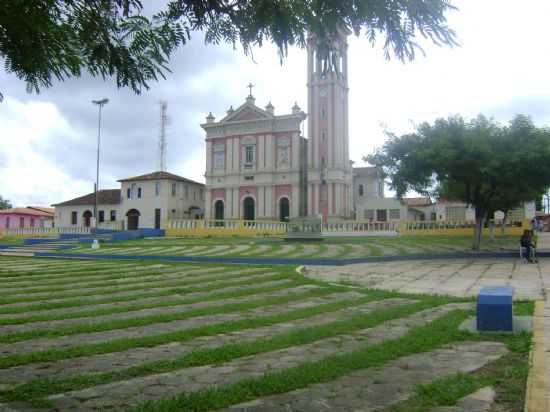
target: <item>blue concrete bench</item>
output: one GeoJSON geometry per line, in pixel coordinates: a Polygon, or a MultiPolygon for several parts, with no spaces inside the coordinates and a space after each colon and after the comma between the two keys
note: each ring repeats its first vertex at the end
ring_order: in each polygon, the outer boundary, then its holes
{"type": "Polygon", "coordinates": [[[513,292],[512,287],[507,286],[497,287],[482,287],[477,298],[477,331],[488,331],[495,332],[500,331],[513,332],[513,322],[512,299],[513,292]]]}

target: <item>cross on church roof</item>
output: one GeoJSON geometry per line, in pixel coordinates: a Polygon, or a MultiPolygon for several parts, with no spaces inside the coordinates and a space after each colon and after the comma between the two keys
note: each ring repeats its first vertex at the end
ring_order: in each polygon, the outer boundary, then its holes
{"type": "Polygon", "coordinates": [[[246,87],[248,87],[250,91],[249,93],[249,97],[252,97],[252,88],[255,87],[252,83],[248,83],[250,84],[246,87]]]}

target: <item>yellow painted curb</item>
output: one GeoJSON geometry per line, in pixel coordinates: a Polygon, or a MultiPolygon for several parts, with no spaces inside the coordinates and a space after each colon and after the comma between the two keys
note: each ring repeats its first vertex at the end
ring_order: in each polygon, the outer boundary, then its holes
{"type": "Polygon", "coordinates": [[[548,412],[550,406],[546,395],[547,387],[547,379],[545,363],[544,321],[544,301],[535,301],[535,310],[533,320],[533,346],[530,353],[529,360],[529,373],[527,383],[526,393],[525,412],[548,412]]]}

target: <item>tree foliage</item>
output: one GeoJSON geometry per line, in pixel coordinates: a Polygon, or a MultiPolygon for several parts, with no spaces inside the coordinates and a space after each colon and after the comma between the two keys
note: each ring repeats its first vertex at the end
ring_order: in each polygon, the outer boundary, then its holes
{"type": "Polygon", "coordinates": [[[197,30],[203,32],[207,43],[219,44],[226,41],[234,46],[241,44],[246,54],[255,46],[261,46],[266,42],[276,43],[282,59],[290,46],[305,46],[308,34],[312,33],[320,43],[329,44],[329,36],[339,28],[345,27],[357,35],[364,33],[373,45],[381,37],[386,58],[393,56],[404,61],[412,59],[421,48],[417,42],[419,35],[439,45],[456,45],[455,33],[446,24],[446,12],[455,9],[448,0],[175,0],[169,0],[164,8],[146,15],[140,0],[3,0],[0,9],[0,57],[5,60],[5,71],[14,73],[26,82],[29,90],[38,92],[42,87],[50,87],[54,81],[79,76],[85,71],[103,78],[114,77],[118,87],[129,87],[138,93],[167,72],[168,59],[177,47],[185,44],[197,30]]]}
{"type": "Polygon", "coordinates": [[[9,200],[5,199],[1,196],[0,197],[0,210],[4,209],[8,209],[12,208],[12,205],[9,200]]]}
{"type": "Polygon", "coordinates": [[[478,250],[483,221],[496,210],[506,211],[541,196],[550,185],[550,130],[536,127],[527,116],[518,115],[506,127],[481,115],[468,122],[459,116],[436,120],[434,124],[424,123],[417,127],[416,132],[399,136],[390,134],[389,139],[381,149],[366,158],[372,164],[381,168],[391,181],[391,186],[400,197],[410,190],[437,197],[442,197],[463,202],[474,207],[476,215],[476,230],[473,246],[478,250]]]}

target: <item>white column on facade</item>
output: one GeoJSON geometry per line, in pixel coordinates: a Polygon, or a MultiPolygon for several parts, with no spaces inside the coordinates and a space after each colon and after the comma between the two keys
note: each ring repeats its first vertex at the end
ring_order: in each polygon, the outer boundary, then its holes
{"type": "Polygon", "coordinates": [[[328,213],[329,215],[333,215],[337,213],[334,212],[336,212],[333,207],[333,201],[332,201],[334,194],[333,188],[334,184],[331,182],[327,182],[327,189],[328,207],[328,213]]]}
{"type": "Polygon", "coordinates": [[[294,133],[291,138],[291,147],[292,159],[291,166],[293,170],[299,170],[300,164],[300,140],[299,133],[294,133]]]}
{"type": "Polygon", "coordinates": [[[313,191],[313,185],[309,183],[307,185],[308,189],[307,194],[307,216],[312,216],[313,214],[313,205],[312,196],[311,198],[313,191]]]}
{"type": "Polygon", "coordinates": [[[344,116],[342,104],[342,87],[336,87],[335,94],[336,117],[335,120],[335,134],[338,140],[335,143],[335,149],[336,147],[335,156],[335,164],[337,168],[342,169],[345,167],[344,163],[343,154],[345,146],[345,140],[343,122],[343,116],[344,116]]]}
{"type": "Polygon", "coordinates": [[[335,215],[339,216],[343,215],[342,208],[343,207],[342,202],[342,196],[343,194],[342,189],[342,185],[338,183],[336,183],[335,188],[335,192],[334,194],[336,202],[335,201],[336,207],[335,215]]]}
{"type": "Polygon", "coordinates": [[[233,165],[233,170],[234,172],[238,172],[240,170],[241,166],[239,160],[239,153],[241,149],[239,143],[239,139],[235,138],[237,139],[232,139],[233,143],[232,151],[233,165]]]}
{"type": "Polygon", "coordinates": [[[319,198],[320,192],[319,194],[320,187],[319,183],[315,183],[315,188],[313,198],[314,205],[313,209],[313,213],[316,217],[320,212],[319,207],[319,198]]]}
{"type": "Polygon", "coordinates": [[[204,208],[205,214],[205,218],[208,219],[212,217],[212,208],[211,190],[207,189],[205,195],[205,210],[204,208]]]}
{"type": "Polygon", "coordinates": [[[267,159],[267,169],[273,172],[276,168],[276,146],[277,142],[276,135],[271,134],[269,135],[268,135],[266,139],[267,159]]]}
{"type": "Polygon", "coordinates": [[[290,203],[290,216],[293,217],[298,217],[299,215],[299,188],[297,184],[293,184],[295,185],[292,185],[292,189],[290,203]]]}
{"type": "MultiPolygon", "coordinates": [[[[316,168],[320,165],[319,142],[319,136],[320,134],[318,121],[312,121],[312,126],[311,124],[312,132],[311,137],[309,143],[313,145],[312,149],[313,159],[312,163],[312,167],[316,168]]],[[[318,86],[314,86],[312,93],[313,100],[311,105],[312,109],[310,115],[312,119],[318,119],[319,105],[319,97],[318,86]]]]}
{"type": "Polygon", "coordinates": [[[207,141],[206,144],[206,172],[208,173],[212,173],[212,143],[211,141],[207,141]]]}
{"type": "Polygon", "coordinates": [[[264,170],[265,160],[264,153],[265,155],[265,147],[264,149],[265,141],[265,136],[258,136],[257,139],[257,153],[256,170],[264,170]]]}
{"type": "Polygon", "coordinates": [[[274,213],[273,205],[275,201],[274,196],[275,187],[273,186],[266,186],[265,189],[265,199],[266,215],[269,219],[273,219],[274,213]]]}
{"type": "Polygon", "coordinates": [[[240,218],[239,197],[239,189],[234,187],[231,191],[231,195],[232,211],[231,217],[236,219],[240,218]]]}
{"type": "Polygon", "coordinates": [[[226,171],[230,173],[233,169],[234,165],[232,156],[233,146],[233,139],[226,139],[226,171]]]}
{"type": "Polygon", "coordinates": [[[265,216],[265,209],[263,201],[264,197],[265,186],[261,186],[257,188],[256,202],[256,206],[257,210],[256,213],[259,218],[264,218],[265,216]]]}

